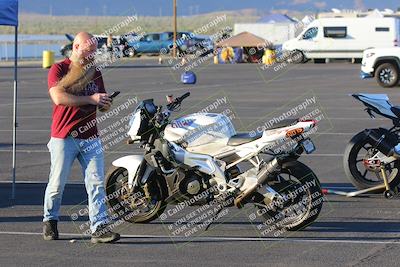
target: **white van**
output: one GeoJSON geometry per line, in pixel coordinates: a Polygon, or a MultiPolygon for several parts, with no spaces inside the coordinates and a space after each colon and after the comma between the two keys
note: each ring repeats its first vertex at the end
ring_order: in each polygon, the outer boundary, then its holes
{"type": "Polygon", "coordinates": [[[368,48],[383,48],[400,46],[400,19],[392,17],[379,18],[365,17],[363,18],[324,18],[315,20],[308,25],[299,36],[284,43],[282,47],[283,51],[290,51],[296,55],[296,63],[304,62],[307,59],[327,59],[331,58],[340,59],[349,59],[358,60],[362,58],[364,50],[368,48]]]}

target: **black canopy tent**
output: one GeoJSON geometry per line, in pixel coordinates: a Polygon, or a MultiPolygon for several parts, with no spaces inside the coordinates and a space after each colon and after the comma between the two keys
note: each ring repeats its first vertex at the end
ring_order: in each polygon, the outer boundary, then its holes
{"type": "Polygon", "coordinates": [[[13,141],[12,164],[12,186],[11,199],[15,199],[15,193],[16,171],[16,143],[17,111],[17,67],[18,45],[18,0],[0,0],[0,25],[9,26],[13,26],[15,30],[14,49],[14,80],[13,103],[13,141]]]}

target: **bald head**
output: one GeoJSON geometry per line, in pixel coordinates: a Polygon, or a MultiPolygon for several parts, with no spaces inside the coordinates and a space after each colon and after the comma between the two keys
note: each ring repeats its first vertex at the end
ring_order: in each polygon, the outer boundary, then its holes
{"type": "Polygon", "coordinates": [[[85,43],[89,41],[93,41],[92,42],[96,41],[96,38],[93,37],[93,35],[87,32],[80,32],[75,36],[74,40],[74,44],[78,44],[85,43]]]}
{"type": "Polygon", "coordinates": [[[86,64],[92,61],[93,61],[94,57],[95,56],[93,56],[96,51],[97,47],[97,41],[95,37],[89,33],[85,32],[79,32],[75,37],[73,43],[73,49],[72,53],[71,60],[76,61],[82,62],[86,64]]]}

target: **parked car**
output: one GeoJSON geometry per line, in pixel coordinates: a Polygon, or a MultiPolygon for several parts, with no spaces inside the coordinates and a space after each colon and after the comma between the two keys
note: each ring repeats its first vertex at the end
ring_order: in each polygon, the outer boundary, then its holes
{"type": "MultiPolygon", "coordinates": [[[[173,48],[173,32],[164,32],[160,33],[153,33],[147,34],[135,40],[132,40],[128,42],[130,49],[130,56],[134,56],[142,54],[158,54],[162,53],[166,54],[171,52],[173,48]]],[[[177,47],[178,53],[189,52],[187,53],[192,53],[199,49],[207,48],[212,50],[213,45],[211,39],[201,36],[197,36],[192,33],[188,32],[177,32],[177,47]]]]}
{"type": "Polygon", "coordinates": [[[365,49],[373,47],[377,48],[394,47],[400,45],[400,19],[391,17],[379,18],[366,17],[364,18],[328,18],[318,19],[309,24],[297,38],[288,41],[283,44],[283,50],[296,52],[295,54],[300,54],[299,59],[297,63],[301,63],[309,59],[325,60],[330,58],[361,60],[365,49]]]}
{"type": "Polygon", "coordinates": [[[62,46],[60,50],[61,55],[65,57],[70,57],[70,56],[72,52],[72,45],[74,38],[73,36],[69,34],[65,34],[66,37],[69,41],[69,43],[62,46]]]}
{"type": "Polygon", "coordinates": [[[378,48],[368,49],[364,51],[363,56],[361,71],[360,75],[362,79],[372,78],[375,77],[379,85],[383,87],[392,87],[396,86],[399,82],[400,72],[400,46],[395,48],[378,48]]]}

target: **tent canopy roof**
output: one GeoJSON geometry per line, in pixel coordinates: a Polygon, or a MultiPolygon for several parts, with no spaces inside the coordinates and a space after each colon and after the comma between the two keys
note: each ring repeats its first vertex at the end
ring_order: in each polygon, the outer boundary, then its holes
{"type": "Polygon", "coordinates": [[[247,32],[242,32],[225,40],[218,42],[217,45],[219,47],[261,47],[270,45],[271,43],[268,41],[251,33],[247,32]]]}
{"type": "Polygon", "coordinates": [[[261,18],[258,22],[259,23],[292,23],[296,22],[295,20],[285,14],[271,14],[266,16],[265,16],[261,18]]]}

